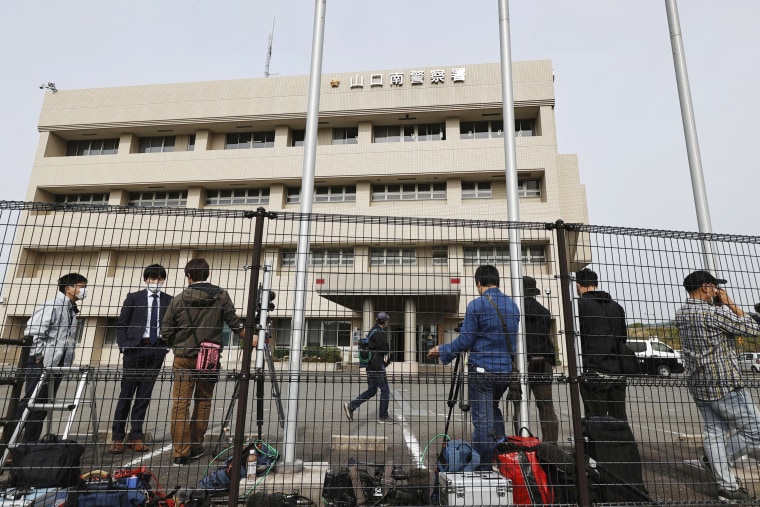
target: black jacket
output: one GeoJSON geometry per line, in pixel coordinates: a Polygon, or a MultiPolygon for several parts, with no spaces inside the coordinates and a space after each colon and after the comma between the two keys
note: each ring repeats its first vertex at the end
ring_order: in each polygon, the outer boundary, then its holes
{"type": "Polygon", "coordinates": [[[624,309],[604,291],[590,291],[583,294],[578,302],[583,368],[610,374],[621,374],[620,360],[618,352],[618,342],[625,343],[627,339],[627,333],[624,309]]]}
{"type": "MultiPolygon", "coordinates": [[[[140,344],[144,334],[148,317],[148,303],[147,288],[139,291],[127,294],[117,321],[116,336],[117,343],[120,349],[124,349],[136,347],[140,344]]],[[[159,295],[159,324],[160,324],[173,297],[161,291],[159,295]]]]}
{"type": "Polygon", "coordinates": [[[367,366],[367,370],[376,371],[382,371],[385,365],[385,358],[389,352],[389,348],[387,340],[387,335],[385,329],[376,324],[370,332],[372,335],[368,342],[368,346],[372,354],[369,364],[367,366]]]}
{"type": "Polygon", "coordinates": [[[543,355],[550,364],[554,364],[555,358],[555,350],[554,345],[551,339],[551,313],[544,307],[533,297],[524,297],[523,319],[526,337],[526,347],[528,355],[543,355]]]}

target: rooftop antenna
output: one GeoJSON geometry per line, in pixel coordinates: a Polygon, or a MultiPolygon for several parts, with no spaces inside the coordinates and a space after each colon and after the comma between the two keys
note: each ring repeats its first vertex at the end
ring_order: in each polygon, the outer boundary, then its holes
{"type": "Polygon", "coordinates": [[[270,77],[270,63],[272,54],[273,38],[275,18],[273,17],[272,29],[269,35],[268,39],[268,43],[266,56],[265,67],[265,77],[270,77]]]}

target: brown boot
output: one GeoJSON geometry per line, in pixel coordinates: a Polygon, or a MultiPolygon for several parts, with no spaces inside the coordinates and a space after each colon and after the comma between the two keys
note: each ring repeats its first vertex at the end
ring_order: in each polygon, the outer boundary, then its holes
{"type": "Polygon", "coordinates": [[[137,452],[146,452],[150,451],[150,447],[146,446],[142,439],[134,439],[136,440],[131,440],[128,442],[128,446],[133,450],[137,452]]]}
{"type": "Polygon", "coordinates": [[[123,440],[114,440],[109,450],[110,454],[120,454],[124,452],[125,448],[125,446],[123,440]]]}

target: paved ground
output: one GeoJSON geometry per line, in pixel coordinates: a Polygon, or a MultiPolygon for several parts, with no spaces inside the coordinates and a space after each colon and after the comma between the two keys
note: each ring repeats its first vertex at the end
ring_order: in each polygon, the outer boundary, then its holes
{"type": "MultiPolygon", "coordinates": [[[[446,401],[449,391],[450,376],[440,373],[393,379],[391,412],[397,425],[377,424],[377,403],[375,398],[356,411],[354,421],[349,423],[340,406],[357,395],[367,385],[356,372],[311,372],[302,374],[299,385],[298,422],[294,457],[304,461],[326,462],[333,468],[345,466],[352,457],[361,462],[383,463],[391,462],[408,469],[418,467],[433,469],[449,410],[446,401]],[[366,446],[367,436],[372,437],[373,446],[366,446]]],[[[652,496],[664,503],[696,503],[715,499],[716,489],[696,463],[701,450],[701,423],[681,378],[674,377],[666,380],[650,379],[635,382],[628,389],[629,419],[642,453],[647,486],[652,496]]],[[[171,440],[168,428],[171,382],[167,372],[156,387],[145,429],[152,437],[152,452],[112,455],[90,445],[83,461],[83,471],[99,468],[110,471],[137,466],[146,466],[154,473],[164,488],[179,486],[192,489],[207,471],[217,466],[210,462],[232,399],[234,381],[225,378],[217,385],[205,456],[185,467],[172,467],[171,440]],[[98,454],[103,461],[98,465],[98,454]]],[[[116,374],[100,374],[96,384],[89,386],[95,394],[99,433],[104,437],[110,433],[110,420],[118,393],[116,374]]],[[[282,452],[284,433],[278,423],[276,410],[267,380],[260,414],[263,420],[261,438],[282,452]]],[[[572,449],[568,383],[557,383],[554,387],[555,404],[561,424],[560,445],[572,449]]],[[[258,437],[256,390],[252,383],[246,405],[245,432],[247,438],[258,437]]],[[[752,454],[738,465],[738,471],[748,489],[754,489],[759,482],[756,455],[752,454]]],[[[449,435],[468,439],[471,432],[468,415],[457,407],[453,409],[449,435]]],[[[80,442],[85,442],[92,411],[90,405],[83,405],[72,428],[72,435],[80,442]]],[[[533,409],[530,418],[534,434],[541,435],[533,409]]],[[[288,384],[282,384],[282,397],[287,409],[289,397],[288,384]]],[[[295,477],[288,489],[300,489],[295,477]]],[[[755,385],[752,390],[757,399],[758,389],[755,385]]],[[[222,449],[229,441],[224,437],[222,449]]],[[[73,392],[73,384],[66,392],[73,392]]]]}

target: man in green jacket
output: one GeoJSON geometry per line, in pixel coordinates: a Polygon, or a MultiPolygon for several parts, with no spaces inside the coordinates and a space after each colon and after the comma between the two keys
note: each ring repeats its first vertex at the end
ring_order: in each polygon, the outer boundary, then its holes
{"type": "Polygon", "coordinates": [[[171,432],[173,444],[174,466],[186,466],[189,460],[199,458],[205,454],[203,444],[211,408],[211,403],[216,379],[213,374],[196,374],[196,362],[202,342],[210,342],[221,346],[224,323],[236,334],[244,338],[244,323],[238,315],[227,291],[207,282],[209,275],[209,265],[204,258],[194,258],[186,264],[184,271],[189,286],[172,300],[162,321],[161,327],[163,336],[174,351],[173,405],[171,413],[171,432]],[[194,403],[192,415],[189,410],[191,399],[194,403]]]}

